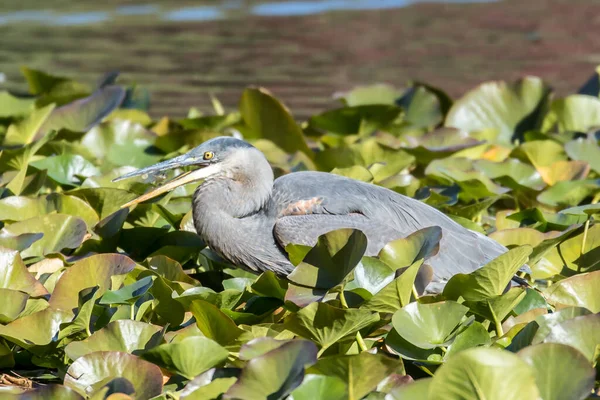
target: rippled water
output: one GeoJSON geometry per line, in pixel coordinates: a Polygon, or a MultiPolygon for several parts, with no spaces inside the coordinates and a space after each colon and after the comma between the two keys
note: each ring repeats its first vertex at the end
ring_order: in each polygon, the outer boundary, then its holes
{"type": "Polygon", "coordinates": [[[304,16],[333,11],[356,10],[375,10],[400,8],[419,3],[482,3],[493,2],[497,0],[314,0],[262,2],[249,5],[241,0],[223,0],[217,5],[185,6],[185,4],[178,6],[178,1],[171,2],[169,7],[161,6],[152,3],[123,6],[115,6],[112,10],[100,9],[73,13],[65,11],[59,11],[43,8],[34,10],[5,12],[0,14],[0,24],[5,24],[29,22],[61,26],[93,24],[107,21],[124,16],[131,18],[152,16],[165,21],[203,21],[216,20],[244,16],[304,16]]]}

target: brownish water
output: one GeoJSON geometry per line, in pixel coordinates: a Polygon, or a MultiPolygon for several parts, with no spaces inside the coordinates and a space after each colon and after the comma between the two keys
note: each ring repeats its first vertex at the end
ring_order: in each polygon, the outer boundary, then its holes
{"type": "Polygon", "coordinates": [[[297,117],[302,118],[335,104],[331,97],[335,91],[347,89],[357,84],[386,82],[401,86],[411,79],[422,80],[445,89],[455,97],[484,80],[513,79],[526,74],[536,74],[546,79],[562,94],[576,90],[600,62],[600,2],[592,0],[514,0],[475,4],[415,4],[402,7],[391,4],[389,8],[349,10],[340,5],[337,10],[294,15],[265,16],[253,11],[259,2],[214,2],[208,7],[185,1],[155,3],[106,1],[98,10],[97,2],[55,1],[52,10],[39,9],[40,2],[29,0],[11,1],[0,4],[0,73],[4,74],[5,88],[24,89],[24,83],[17,70],[21,64],[94,82],[104,71],[119,69],[124,80],[139,82],[152,92],[152,114],[184,115],[189,107],[210,111],[209,93],[213,93],[228,107],[235,107],[242,89],[248,85],[264,85],[285,101],[297,117]],[[211,16],[211,9],[222,14],[211,16]]]}

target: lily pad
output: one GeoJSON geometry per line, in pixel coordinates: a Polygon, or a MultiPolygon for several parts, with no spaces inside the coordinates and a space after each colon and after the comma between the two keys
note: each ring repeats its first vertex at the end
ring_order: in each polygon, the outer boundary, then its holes
{"type": "Polygon", "coordinates": [[[329,347],[341,339],[371,325],[379,320],[379,314],[367,310],[351,309],[342,309],[334,307],[326,303],[313,303],[287,318],[285,324],[286,328],[300,336],[312,340],[321,346],[321,353],[329,347]]]}
{"type": "Polygon", "coordinates": [[[472,132],[493,129],[498,133],[497,141],[501,143],[511,143],[514,138],[527,130],[541,127],[540,112],[548,98],[550,91],[546,85],[539,78],[527,77],[511,85],[505,82],[488,82],[477,87],[455,102],[449,111],[445,121],[445,126],[453,127],[472,132]]]}
{"type": "Polygon", "coordinates": [[[247,400],[271,398],[276,399],[283,399],[302,383],[305,367],[314,364],[317,359],[317,348],[313,343],[303,340],[294,340],[249,361],[243,369],[237,382],[229,388],[224,397],[227,398],[247,400]]]}
{"type": "Polygon", "coordinates": [[[95,332],[89,337],[81,341],[75,341],[68,344],[65,349],[65,353],[72,361],[88,354],[99,351],[119,351],[129,353],[139,350],[144,350],[147,344],[161,331],[161,327],[143,322],[139,321],[125,320],[118,320],[110,323],[105,327],[95,332]]]}
{"type": "Polygon", "coordinates": [[[363,353],[357,355],[343,356],[338,355],[322,358],[315,365],[308,369],[308,374],[318,374],[332,377],[336,377],[348,384],[348,400],[357,400],[361,399],[371,391],[386,377],[397,370],[401,365],[398,361],[380,354],[363,353]]]}
{"type": "Polygon", "coordinates": [[[90,396],[111,380],[118,377],[125,378],[130,381],[135,389],[136,397],[143,398],[150,398],[161,394],[163,386],[163,377],[159,367],[130,354],[114,351],[100,351],[78,358],[69,368],[65,376],[64,385],[76,391],[84,396],[90,396]]]}
{"type": "Polygon", "coordinates": [[[405,307],[397,311],[392,318],[392,323],[398,334],[411,343],[416,346],[423,349],[432,349],[441,346],[447,346],[451,341],[455,333],[455,330],[467,312],[468,308],[458,303],[451,301],[426,304],[421,304],[417,302],[411,303],[405,307]]]}
{"type": "Polygon", "coordinates": [[[449,298],[456,299],[461,295],[465,300],[476,301],[488,299],[492,297],[501,295],[504,292],[515,273],[525,264],[533,249],[529,246],[522,246],[510,250],[506,253],[499,256],[481,268],[476,270],[469,274],[458,274],[454,276],[449,280],[444,289],[444,295],[449,298]]]}
{"type": "Polygon", "coordinates": [[[507,351],[487,348],[476,348],[463,351],[450,358],[446,363],[439,368],[430,384],[430,390],[428,399],[439,400],[479,399],[484,398],[490,400],[513,399],[534,400],[538,399],[539,393],[535,381],[535,376],[532,368],[518,356],[507,351]]]}
{"type": "Polygon", "coordinates": [[[594,313],[600,313],[600,293],[598,289],[600,286],[600,271],[590,272],[591,273],[579,274],[574,276],[560,281],[545,291],[545,295],[548,302],[558,307],[573,306],[585,307],[594,313]]]}
{"type": "Polygon", "coordinates": [[[168,369],[190,379],[225,361],[230,353],[214,341],[205,337],[197,336],[192,336],[175,343],[171,343],[163,344],[147,351],[142,354],[142,358],[168,369]]]}
{"type": "Polygon", "coordinates": [[[60,214],[50,214],[32,218],[6,226],[0,231],[0,235],[8,234],[14,236],[33,233],[42,233],[43,237],[35,242],[28,248],[20,253],[23,258],[44,255],[51,253],[59,252],[64,249],[73,249],[79,247],[82,243],[87,230],[87,226],[83,220],[72,215],[60,214]]]}
{"type": "Polygon", "coordinates": [[[557,400],[561,399],[584,400],[594,388],[595,370],[583,354],[570,346],[552,343],[546,343],[525,348],[518,353],[533,369],[537,386],[540,392],[540,398],[544,400],[557,400]]]}
{"type": "Polygon", "coordinates": [[[61,277],[57,283],[50,299],[50,305],[55,308],[66,310],[71,310],[78,306],[78,292],[83,289],[99,285],[100,295],[112,287],[112,278],[117,275],[125,274],[131,271],[135,267],[135,263],[129,258],[123,255],[117,254],[98,254],[82,259],[69,268],[61,277]]]}

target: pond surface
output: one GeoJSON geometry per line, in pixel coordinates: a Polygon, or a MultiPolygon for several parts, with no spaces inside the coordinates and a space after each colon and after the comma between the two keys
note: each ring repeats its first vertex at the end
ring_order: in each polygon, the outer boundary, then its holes
{"type": "Polygon", "coordinates": [[[190,106],[211,112],[210,94],[217,96],[227,108],[236,107],[241,91],[248,85],[263,85],[285,101],[297,118],[303,119],[315,112],[336,106],[333,93],[361,84],[385,82],[401,87],[411,80],[425,81],[444,89],[456,97],[483,81],[494,79],[515,79],[526,74],[538,75],[548,80],[561,94],[575,90],[586,80],[600,61],[600,43],[594,33],[600,31],[600,19],[589,16],[600,15],[600,2],[593,0],[509,0],[497,1],[475,0],[426,1],[412,0],[322,0],[271,1],[231,0],[203,2],[185,0],[154,2],[130,0],[94,2],[70,0],[54,0],[51,5],[34,0],[0,1],[0,86],[13,90],[26,90],[18,67],[25,65],[93,83],[105,72],[119,69],[122,81],[139,83],[152,91],[152,115],[185,115],[190,106]],[[586,29],[581,29],[581,21],[586,21],[586,29]]]}
{"type": "Polygon", "coordinates": [[[253,16],[303,16],[335,11],[358,11],[379,10],[400,8],[419,3],[480,3],[493,2],[498,0],[314,0],[292,1],[248,2],[240,0],[221,0],[216,6],[213,1],[209,4],[191,6],[185,1],[174,1],[165,6],[154,4],[116,5],[108,10],[91,10],[72,14],[69,10],[37,9],[9,11],[0,14],[0,24],[6,24],[30,22],[62,26],[91,24],[108,21],[123,16],[131,18],[153,16],[165,21],[203,21],[253,16]]]}

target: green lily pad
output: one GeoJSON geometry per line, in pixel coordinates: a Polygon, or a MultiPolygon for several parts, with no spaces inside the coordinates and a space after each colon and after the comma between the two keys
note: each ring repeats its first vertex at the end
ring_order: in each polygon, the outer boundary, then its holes
{"type": "Polygon", "coordinates": [[[49,308],[45,309],[17,319],[7,325],[0,325],[0,336],[5,338],[11,342],[15,343],[24,348],[29,348],[33,346],[44,346],[49,344],[54,340],[60,329],[61,324],[71,320],[71,316],[69,312],[49,308]]]}
{"type": "Polygon", "coordinates": [[[567,132],[572,131],[581,132],[585,132],[591,128],[600,126],[600,99],[592,96],[576,94],[578,95],[571,95],[561,99],[557,99],[552,102],[550,112],[544,122],[544,130],[547,131],[555,125],[557,125],[559,132],[567,132]]]}
{"type": "Polygon", "coordinates": [[[582,179],[584,180],[562,181],[547,189],[538,195],[537,200],[542,203],[552,206],[576,206],[587,197],[597,193],[600,188],[600,179],[582,179]]]}
{"type": "Polygon", "coordinates": [[[557,311],[553,313],[541,315],[535,318],[535,322],[537,323],[538,327],[534,337],[531,342],[533,344],[537,344],[542,343],[544,339],[548,336],[552,329],[564,321],[577,317],[591,314],[591,311],[585,308],[579,307],[569,307],[557,311]]]}
{"type": "Polygon", "coordinates": [[[0,91],[0,118],[16,117],[25,116],[29,114],[33,111],[35,101],[31,98],[22,97],[17,97],[7,91],[3,90],[4,91],[0,91]]]}
{"type": "Polygon", "coordinates": [[[41,134],[54,130],[66,129],[73,132],[86,132],[107,116],[121,104],[125,98],[126,92],[123,88],[116,86],[106,86],[97,90],[88,97],[78,99],[55,109],[40,129],[41,134]]]}
{"type": "Polygon", "coordinates": [[[32,297],[46,296],[48,292],[44,286],[38,281],[34,277],[28,270],[21,258],[18,251],[14,251],[6,249],[0,247],[0,289],[9,289],[23,292],[32,297]]]}
{"type": "Polygon", "coordinates": [[[527,261],[529,256],[532,252],[531,246],[521,246],[510,250],[499,256],[481,268],[476,270],[469,274],[457,274],[449,280],[444,289],[444,296],[453,299],[458,299],[461,295],[465,300],[474,301],[485,300],[503,293],[514,275],[527,261]]]}
{"type": "Polygon", "coordinates": [[[345,93],[341,93],[338,97],[342,99],[345,104],[350,107],[362,105],[377,104],[388,104],[390,105],[395,104],[396,99],[400,97],[401,91],[387,84],[372,84],[374,85],[358,86],[345,93]]]}
{"type": "Polygon", "coordinates": [[[426,134],[417,139],[417,143],[404,147],[404,150],[415,156],[418,163],[424,165],[429,164],[432,160],[446,158],[459,151],[479,145],[485,142],[476,139],[472,137],[465,131],[453,128],[444,127],[426,134]]]}
{"type": "Polygon", "coordinates": [[[432,349],[441,346],[446,346],[450,343],[454,336],[455,330],[469,309],[462,305],[452,301],[446,301],[437,303],[425,304],[414,302],[397,311],[392,318],[392,323],[398,334],[411,343],[416,346],[423,349],[432,349]]]}
{"type": "Polygon", "coordinates": [[[428,400],[429,398],[430,385],[431,385],[433,378],[422,378],[411,383],[404,385],[399,386],[395,388],[386,396],[385,400],[396,400],[413,399],[428,400]]]}
{"type": "Polygon", "coordinates": [[[312,153],[305,141],[301,130],[287,108],[265,89],[261,88],[246,88],[242,94],[239,108],[244,121],[248,126],[251,139],[261,137],[270,140],[282,149],[288,153],[294,153],[299,150],[312,158],[312,153]]]}
{"type": "Polygon", "coordinates": [[[445,121],[445,126],[458,128],[470,132],[492,129],[498,133],[497,142],[510,144],[515,136],[529,130],[541,127],[540,112],[549,95],[550,91],[546,85],[539,78],[527,77],[513,84],[508,84],[504,82],[491,82],[485,83],[472,90],[460,99],[456,101],[449,111],[445,121]]]}
{"type": "Polygon", "coordinates": [[[82,242],[87,230],[85,222],[81,219],[74,216],[63,214],[50,214],[32,218],[6,226],[0,231],[0,235],[6,234],[16,236],[31,233],[42,233],[43,237],[35,242],[28,248],[20,253],[23,258],[44,255],[51,253],[59,252],[64,249],[73,249],[78,247],[82,242]]]}
{"type": "Polygon", "coordinates": [[[43,400],[47,399],[60,400],[84,400],[82,396],[72,389],[61,385],[52,384],[37,387],[33,389],[27,390],[21,394],[13,397],[16,400],[43,400]]]}
{"type": "Polygon", "coordinates": [[[354,309],[342,309],[334,307],[326,303],[312,303],[298,312],[289,316],[284,323],[287,329],[302,337],[312,340],[321,346],[321,353],[335,343],[347,336],[354,334],[360,330],[369,326],[379,320],[379,314],[366,310],[354,309]]]}
{"type": "Polygon", "coordinates": [[[459,352],[472,348],[482,346],[489,346],[491,343],[490,335],[485,327],[479,322],[475,321],[464,330],[457,335],[446,353],[445,357],[448,358],[459,352]]]}
{"type": "Polygon", "coordinates": [[[146,360],[154,363],[190,379],[222,363],[227,359],[229,352],[214,341],[208,338],[199,336],[192,336],[177,342],[164,344],[144,352],[141,357],[146,360]]]}
{"type": "Polygon", "coordinates": [[[103,351],[119,351],[129,353],[139,350],[144,350],[147,344],[161,331],[161,327],[143,322],[130,320],[118,320],[110,323],[105,327],[95,332],[89,337],[81,341],[74,341],[68,344],[65,348],[66,355],[72,360],[76,360],[81,357],[94,352],[103,351]]]}
{"type": "Polygon", "coordinates": [[[28,117],[18,123],[10,125],[6,133],[6,137],[4,139],[4,145],[20,145],[32,143],[35,139],[38,132],[44,123],[49,117],[55,107],[53,103],[42,108],[34,110],[28,117]]]}
{"type": "Polygon", "coordinates": [[[358,134],[362,133],[369,134],[377,129],[382,128],[394,121],[401,114],[401,109],[394,105],[377,104],[373,105],[363,105],[351,107],[346,107],[327,111],[321,114],[311,117],[309,121],[309,126],[314,129],[345,135],[358,134]]]}
{"type": "Polygon", "coordinates": [[[57,283],[50,299],[50,304],[52,307],[64,310],[71,310],[78,306],[78,293],[83,289],[98,285],[101,295],[112,286],[112,277],[125,274],[133,270],[135,263],[129,258],[123,255],[117,254],[98,254],[83,259],[74,264],[62,275],[57,283]]]}
{"type": "Polygon", "coordinates": [[[597,142],[591,138],[589,139],[578,138],[565,144],[565,151],[571,159],[581,161],[587,162],[596,173],[600,174],[600,147],[597,142]]]}
{"type": "Polygon", "coordinates": [[[314,364],[317,359],[317,347],[312,343],[305,340],[293,340],[273,350],[250,360],[243,369],[237,382],[229,388],[224,397],[244,400],[263,399],[267,398],[274,399],[283,399],[303,382],[305,367],[314,364]]]}
{"type": "Polygon", "coordinates": [[[27,293],[16,290],[4,289],[0,289],[0,296],[3,300],[0,304],[0,324],[6,324],[15,320],[21,313],[25,309],[29,296],[27,293]]]}
{"type": "Polygon", "coordinates": [[[132,166],[138,168],[145,167],[159,161],[161,157],[160,153],[149,151],[149,148],[154,145],[157,135],[153,132],[145,129],[141,124],[122,119],[117,119],[109,122],[103,123],[93,128],[82,138],[81,143],[88,151],[96,157],[98,163],[102,163],[104,168],[111,166],[132,166]]]}
{"type": "Polygon", "coordinates": [[[423,263],[422,258],[409,267],[399,276],[379,291],[361,307],[368,310],[382,312],[393,313],[409,304],[415,279],[423,263]]]}
{"type": "Polygon", "coordinates": [[[564,307],[571,306],[585,307],[594,313],[600,313],[600,293],[598,290],[600,283],[600,271],[596,271],[588,273],[581,274],[562,280],[551,286],[545,292],[545,296],[548,302],[556,306],[564,307]]]}
{"type": "Polygon", "coordinates": [[[553,343],[546,343],[524,348],[518,353],[533,369],[536,383],[540,393],[540,398],[544,400],[554,400],[565,399],[582,400],[586,399],[594,387],[596,372],[584,355],[570,346],[553,343]]]}
{"type": "Polygon", "coordinates": [[[597,355],[597,348],[600,341],[600,314],[592,314],[588,315],[584,315],[563,321],[552,327],[548,336],[544,339],[544,343],[560,343],[574,347],[584,354],[589,361],[592,363],[597,355]]]}
{"type": "Polygon", "coordinates": [[[364,352],[357,355],[343,356],[338,355],[323,358],[306,371],[310,374],[316,374],[339,378],[348,385],[348,400],[357,400],[361,399],[370,392],[386,377],[397,370],[402,365],[399,361],[385,356],[381,354],[372,354],[364,352]]]}
{"type": "Polygon", "coordinates": [[[68,368],[63,384],[84,396],[90,396],[114,378],[121,377],[129,380],[135,389],[136,397],[147,399],[161,394],[163,386],[163,377],[159,367],[130,354],[114,351],[99,351],[79,358],[68,368]]]}
{"type": "Polygon", "coordinates": [[[359,230],[343,229],[330,232],[319,237],[317,245],[308,252],[306,246],[287,245],[286,250],[290,255],[290,259],[301,261],[287,278],[294,283],[304,286],[319,289],[329,289],[341,283],[346,276],[356,267],[365,252],[367,245],[367,237],[359,230]]]}
{"type": "Polygon", "coordinates": [[[382,261],[395,270],[413,265],[417,260],[422,259],[426,260],[431,257],[437,254],[439,250],[439,245],[442,235],[442,231],[440,227],[436,226],[425,228],[415,232],[405,238],[395,240],[387,244],[383,247],[378,256],[382,261]]]}
{"type": "Polygon", "coordinates": [[[348,398],[347,386],[344,381],[336,377],[331,376],[308,374],[305,377],[301,385],[292,392],[289,398],[291,400],[343,400],[348,398]]]}
{"type": "Polygon", "coordinates": [[[225,393],[238,379],[239,371],[237,368],[223,368],[219,369],[212,369],[194,378],[194,379],[187,383],[183,390],[179,393],[182,400],[186,399],[190,400],[219,399],[221,395],[225,393]]]}
{"type": "Polygon", "coordinates": [[[30,163],[32,166],[38,169],[47,171],[48,176],[60,184],[75,186],[81,184],[85,178],[100,174],[99,170],[89,161],[80,155],[66,154],[48,157],[30,163]]]}
{"type": "Polygon", "coordinates": [[[511,399],[536,400],[539,394],[535,381],[535,376],[532,368],[518,356],[507,351],[487,348],[474,348],[459,353],[452,357],[443,365],[439,368],[430,384],[429,400],[434,400],[484,399],[492,400],[511,399]]]}
{"type": "Polygon", "coordinates": [[[213,340],[222,345],[228,345],[238,337],[243,331],[236,326],[233,320],[226,315],[213,305],[203,300],[194,300],[190,306],[190,310],[194,316],[198,327],[206,337],[213,340]]]}

